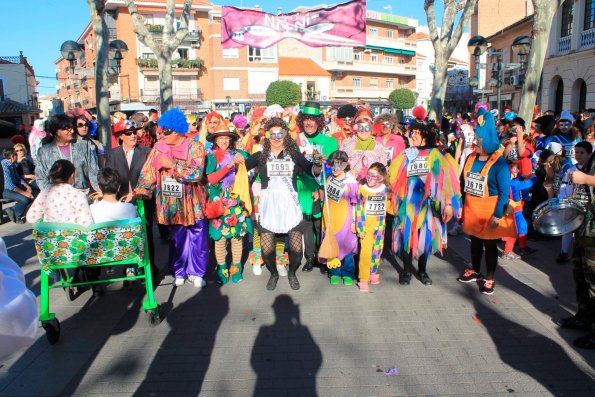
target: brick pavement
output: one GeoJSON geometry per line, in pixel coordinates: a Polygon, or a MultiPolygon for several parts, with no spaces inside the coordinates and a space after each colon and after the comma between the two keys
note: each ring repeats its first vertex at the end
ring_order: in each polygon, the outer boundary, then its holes
{"type": "MultiPolygon", "coordinates": [[[[574,350],[571,341],[581,333],[556,328],[550,317],[566,316],[575,309],[571,265],[555,265],[559,240],[532,244],[540,250],[527,261],[502,262],[496,274],[496,292],[492,297],[479,294],[476,284],[462,285],[455,280],[468,256],[468,242],[463,235],[451,239],[446,258],[431,257],[428,268],[435,285],[426,287],[414,279],[409,287],[398,286],[397,263],[382,262],[381,283],[366,294],[359,293],[356,287],[332,286],[317,272],[299,274],[302,290],[292,291],[283,277],[274,293],[264,290],[268,272],[257,278],[247,268],[243,283],[218,287],[210,273],[208,287],[198,293],[190,284],[174,289],[168,276],[155,291],[167,314],[162,324],[152,329],[140,309],[142,289],[124,290],[118,285],[110,286],[104,296],[95,300],[88,291],[71,303],[60,291],[52,291],[52,304],[62,325],[62,336],[58,344],[49,346],[41,329],[36,344],[0,362],[0,396],[277,396],[342,396],[478,395],[569,396],[593,395],[595,352],[574,350]],[[397,375],[384,374],[393,366],[399,371],[397,375]]],[[[28,226],[9,223],[0,226],[0,234],[6,239],[10,254],[22,267],[32,290],[38,294],[39,271],[28,226]]],[[[159,244],[158,254],[163,261],[168,247],[159,244]]]]}

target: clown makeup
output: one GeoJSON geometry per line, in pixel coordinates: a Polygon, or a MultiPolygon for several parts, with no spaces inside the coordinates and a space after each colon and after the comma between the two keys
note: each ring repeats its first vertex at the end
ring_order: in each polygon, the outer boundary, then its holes
{"type": "Polygon", "coordinates": [[[343,117],[344,124],[347,125],[351,124],[352,120],[352,118],[350,117],[345,117],[344,119],[343,117]]]}
{"type": "Polygon", "coordinates": [[[329,166],[331,166],[333,175],[336,177],[341,177],[343,173],[344,175],[344,171],[348,165],[348,162],[346,162],[334,161],[331,165],[329,162],[329,166]]]}
{"type": "Polygon", "coordinates": [[[306,117],[303,122],[304,132],[309,135],[316,133],[318,129],[318,125],[315,119],[310,117],[306,117]]]}
{"type": "Polygon", "coordinates": [[[379,185],[383,179],[383,176],[376,170],[369,170],[367,176],[367,185],[372,188],[373,188],[379,185]]]}
{"type": "Polygon", "coordinates": [[[568,121],[562,121],[559,123],[561,131],[562,130],[567,130],[571,128],[572,123],[568,121]]]}

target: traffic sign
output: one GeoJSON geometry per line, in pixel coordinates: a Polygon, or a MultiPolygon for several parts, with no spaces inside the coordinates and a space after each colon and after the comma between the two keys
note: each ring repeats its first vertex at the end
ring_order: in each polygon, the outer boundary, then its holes
{"type": "Polygon", "coordinates": [[[505,70],[512,70],[517,69],[521,67],[521,64],[519,63],[507,63],[509,64],[505,64],[504,67],[505,70]]]}
{"type": "Polygon", "coordinates": [[[473,92],[479,94],[488,94],[493,93],[493,90],[485,89],[474,89],[473,92]]]}

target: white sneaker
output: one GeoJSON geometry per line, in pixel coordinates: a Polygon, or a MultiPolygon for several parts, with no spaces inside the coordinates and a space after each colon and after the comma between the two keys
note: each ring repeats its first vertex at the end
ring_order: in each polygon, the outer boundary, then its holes
{"type": "Polygon", "coordinates": [[[257,276],[259,276],[261,275],[263,271],[262,270],[262,265],[253,265],[252,268],[253,274],[257,276]]]}
{"type": "Polygon", "coordinates": [[[276,265],[279,276],[284,277],[288,275],[287,267],[283,265],[276,265]]]}
{"type": "Polygon", "coordinates": [[[188,280],[192,283],[195,288],[202,288],[206,286],[206,283],[203,278],[199,276],[189,275],[188,278],[188,280]]]}
{"type": "Polygon", "coordinates": [[[183,278],[175,278],[174,283],[174,284],[176,287],[180,287],[184,285],[185,281],[185,279],[183,278]]]}

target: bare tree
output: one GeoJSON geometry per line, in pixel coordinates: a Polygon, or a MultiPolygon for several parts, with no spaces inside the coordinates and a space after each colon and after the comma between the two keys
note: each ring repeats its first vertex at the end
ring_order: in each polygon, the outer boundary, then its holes
{"type": "Polygon", "coordinates": [[[522,89],[521,99],[519,113],[522,118],[528,122],[532,121],[533,115],[533,109],[536,102],[537,93],[542,72],[547,49],[553,19],[556,12],[565,0],[532,0],[534,8],[534,12],[531,49],[528,57],[525,79],[522,89]]]}
{"type": "Polygon", "coordinates": [[[145,25],[145,18],[139,13],[133,0],[126,0],[126,4],[131,15],[134,29],[140,41],[145,45],[150,48],[157,58],[160,82],[160,104],[162,113],[173,107],[172,84],[172,66],[171,62],[173,53],[183,41],[186,37],[188,33],[188,23],[192,0],[184,0],[183,10],[180,19],[180,25],[176,33],[174,30],[175,14],[175,0],[167,0],[166,7],[165,22],[163,30],[163,41],[158,41],[145,25]]]}
{"type": "Polygon", "coordinates": [[[444,0],[444,12],[442,20],[442,25],[439,29],[436,24],[435,5],[435,0],[425,0],[424,7],[427,17],[430,35],[435,54],[435,64],[434,77],[431,96],[431,108],[429,117],[435,120],[441,116],[444,100],[446,93],[448,78],[447,73],[448,61],[459,42],[463,32],[464,26],[472,14],[476,6],[477,0],[444,0]]]}
{"type": "Polygon", "coordinates": [[[105,5],[105,0],[87,0],[91,16],[91,23],[93,27],[96,42],[95,46],[96,50],[95,71],[95,86],[98,132],[100,140],[105,146],[107,151],[111,146],[111,130],[110,119],[109,96],[108,67],[109,69],[109,42],[107,25],[104,17],[105,5]]]}

